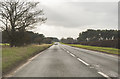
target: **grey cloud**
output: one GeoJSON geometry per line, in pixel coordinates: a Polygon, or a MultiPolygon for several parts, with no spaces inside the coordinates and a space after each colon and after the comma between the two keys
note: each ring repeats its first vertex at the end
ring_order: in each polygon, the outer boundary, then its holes
{"type": "Polygon", "coordinates": [[[117,3],[111,2],[83,2],[85,3],[81,2],[66,2],[68,3],[64,3],[60,5],[51,6],[47,6],[43,5],[42,6],[48,19],[47,24],[50,25],[62,26],[67,27],[78,27],[83,26],[87,25],[85,26],[94,25],[104,25],[102,26],[106,25],[106,27],[111,26],[117,26],[117,16],[118,18],[117,13],[118,13],[117,10],[117,3]]]}

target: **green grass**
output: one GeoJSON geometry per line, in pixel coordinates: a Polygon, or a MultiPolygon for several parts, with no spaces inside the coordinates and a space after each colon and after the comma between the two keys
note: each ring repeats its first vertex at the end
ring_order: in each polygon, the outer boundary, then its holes
{"type": "Polygon", "coordinates": [[[2,50],[2,66],[3,74],[10,70],[14,67],[15,67],[20,63],[24,61],[38,53],[43,50],[49,47],[50,46],[52,45],[50,44],[44,44],[42,45],[31,45],[23,47],[11,47],[13,48],[9,47],[3,47],[2,50]]]}
{"type": "Polygon", "coordinates": [[[65,44],[68,45],[80,48],[82,48],[90,50],[98,51],[107,53],[112,54],[118,55],[119,54],[120,56],[120,53],[117,52],[120,51],[120,49],[113,48],[107,47],[103,47],[91,46],[84,45],[72,44],[65,44]]]}
{"type": "Polygon", "coordinates": [[[0,43],[1,46],[9,46],[11,44],[5,43],[0,43]]]}

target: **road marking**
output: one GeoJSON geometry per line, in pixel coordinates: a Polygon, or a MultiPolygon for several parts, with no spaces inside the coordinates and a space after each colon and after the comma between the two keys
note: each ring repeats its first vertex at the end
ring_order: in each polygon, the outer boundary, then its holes
{"type": "Polygon", "coordinates": [[[71,53],[69,54],[74,57],[75,57],[75,55],[71,53]]]}
{"type": "Polygon", "coordinates": [[[5,77],[11,77],[18,71],[27,65],[34,59],[41,54],[42,54],[42,52],[38,54],[29,59],[28,60],[27,62],[23,64],[14,71],[9,74],[5,75],[5,77]]]}
{"type": "Polygon", "coordinates": [[[109,76],[101,72],[98,72],[99,74],[108,79],[111,79],[109,76]]]}
{"type": "Polygon", "coordinates": [[[88,66],[89,64],[82,60],[83,59],[78,58],[77,59],[83,63],[88,66]]]}
{"type": "Polygon", "coordinates": [[[68,50],[67,53],[70,53],[68,50]]]}
{"type": "Polygon", "coordinates": [[[14,72],[16,72],[21,69],[28,64],[34,59],[42,53],[42,52],[38,54],[28,60],[28,62],[27,62],[20,67],[14,72]]]}
{"type": "Polygon", "coordinates": [[[65,51],[67,50],[63,48],[64,52],[65,51]]]}
{"type": "Polygon", "coordinates": [[[28,62],[24,64],[15,71],[13,72],[15,73],[19,70],[23,68],[25,66],[31,62],[32,61],[28,61],[28,62]]]}

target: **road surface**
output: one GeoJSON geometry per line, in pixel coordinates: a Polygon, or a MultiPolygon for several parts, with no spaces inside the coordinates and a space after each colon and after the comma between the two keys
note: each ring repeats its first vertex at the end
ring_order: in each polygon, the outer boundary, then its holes
{"type": "Polygon", "coordinates": [[[24,65],[16,70],[12,76],[15,77],[105,77],[109,79],[112,79],[109,77],[117,77],[118,75],[118,60],[117,56],[114,56],[105,54],[98,52],[87,50],[79,48],[69,46],[58,43],[58,45],[54,45],[49,48],[46,50],[42,52],[30,60],[24,65]]]}

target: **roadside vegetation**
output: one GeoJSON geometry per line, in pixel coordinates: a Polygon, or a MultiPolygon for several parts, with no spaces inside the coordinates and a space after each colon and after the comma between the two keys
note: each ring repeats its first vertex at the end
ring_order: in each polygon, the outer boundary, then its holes
{"type": "MultiPolygon", "coordinates": [[[[18,0],[19,1],[6,0],[8,1],[0,2],[0,22],[4,25],[0,26],[0,30],[1,29],[3,34],[2,35],[4,42],[1,43],[9,43],[11,47],[14,47],[27,45],[32,42],[28,39],[32,39],[30,35],[31,34],[32,36],[33,34],[32,32],[32,35],[30,31],[29,33],[28,30],[30,30],[34,28],[35,28],[35,24],[40,23],[41,23],[41,24],[46,22],[47,18],[45,17],[42,9],[37,9],[36,11],[36,7],[38,7],[39,2],[22,2],[18,0]]],[[[40,34],[34,34],[35,35],[40,36],[36,38],[37,42],[38,42],[39,39],[41,41],[44,36],[40,34]]],[[[40,41],[39,43],[41,43],[40,41]]]]}
{"type": "Polygon", "coordinates": [[[120,30],[102,30],[98,29],[98,30],[91,29],[87,29],[87,30],[80,33],[79,34],[79,35],[77,39],[72,39],[74,38],[69,37],[65,39],[66,38],[62,38],[60,41],[65,44],[76,47],[81,48],[87,49],[90,50],[98,51],[110,54],[118,55],[119,54],[120,56],[120,53],[117,51],[120,51],[119,43],[120,37],[120,35],[118,34],[120,31],[120,30]]]}
{"type": "Polygon", "coordinates": [[[42,24],[46,22],[47,18],[46,18],[42,9],[35,9],[38,7],[39,3],[37,2],[22,2],[18,0],[18,1],[7,0],[7,1],[0,2],[0,22],[4,25],[0,26],[0,31],[1,29],[0,35],[2,35],[2,42],[0,42],[0,46],[2,46],[2,72],[3,74],[9,71],[23,62],[24,62],[29,58],[33,56],[52,45],[53,42],[58,41],[60,41],[55,37],[46,37],[42,34],[32,32],[34,31],[28,31],[34,29],[36,24],[42,24]]]}
{"type": "Polygon", "coordinates": [[[120,53],[117,51],[120,51],[120,49],[107,47],[103,47],[91,46],[84,45],[72,44],[65,44],[67,45],[75,47],[82,48],[90,50],[98,51],[110,54],[119,55],[120,55],[120,53]]]}
{"type": "Polygon", "coordinates": [[[39,53],[52,45],[53,44],[43,44],[41,45],[30,45],[22,47],[11,47],[13,48],[9,47],[3,47],[2,50],[2,66],[3,74],[9,71],[23,62],[24,62],[29,58],[39,53]]]}
{"type": "Polygon", "coordinates": [[[9,46],[11,44],[5,43],[0,43],[0,46],[9,46]]]}
{"type": "Polygon", "coordinates": [[[102,30],[98,29],[98,30],[91,29],[87,29],[87,30],[80,33],[79,34],[78,38],[76,39],[74,39],[70,37],[66,38],[67,39],[63,38],[62,37],[61,42],[69,44],[78,44],[91,46],[106,47],[119,48],[120,50],[120,47],[118,45],[119,42],[118,42],[120,39],[120,34],[118,34],[120,31],[120,30],[102,30]]]}

